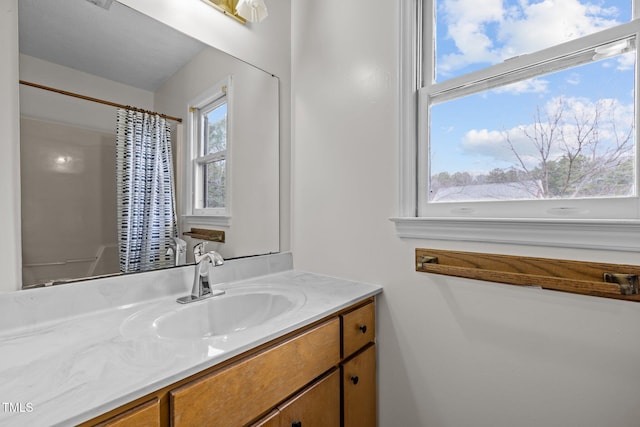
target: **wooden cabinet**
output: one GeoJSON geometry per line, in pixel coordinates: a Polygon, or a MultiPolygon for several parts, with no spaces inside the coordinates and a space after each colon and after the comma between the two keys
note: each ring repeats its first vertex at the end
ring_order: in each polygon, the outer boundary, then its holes
{"type": "Polygon", "coordinates": [[[340,378],[338,370],[335,370],[326,377],[317,382],[289,401],[279,408],[280,410],[281,423],[279,427],[340,427],[340,378]]]}
{"type": "Polygon", "coordinates": [[[213,424],[219,427],[235,427],[244,425],[274,407],[285,398],[299,390],[316,378],[338,364],[340,360],[339,323],[338,319],[333,319],[321,325],[279,345],[215,373],[170,392],[170,401],[172,425],[176,427],[187,427],[213,424]]]}
{"type": "Polygon", "coordinates": [[[341,423],[340,375],[338,370],[334,369],[328,374],[285,402],[266,417],[252,425],[252,427],[340,427],[341,423]]]}
{"type": "Polygon", "coordinates": [[[377,423],[376,357],[375,336],[375,306],[372,302],[341,315],[342,321],[342,349],[343,361],[341,365],[342,387],[343,427],[375,427],[377,423]]]}
{"type": "Polygon", "coordinates": [[[375,301],[371,298],[304,328],[173,384],[87,422],[81,426],[105,425],[114,427],[143,426],[170,426],[265,427],[376,427],[375,301]]]}
{"type": "Polygon", "coordinates": [[[160,427],[160,417],[159,402],[157,398],[150,401],[142,404],[115,416],[101,423],[96,425],[100,427],[160,427]]]}
{"type": "Polygon", "coordinates": [[[371,344],[364,350],[342,365],[342,383],[344,415],[344,427],[376,427],[377,399],[376,398],[377,394],[376,389],[376,362],[375,345],[371,344]]]}
{"type": "Polygon", "coordinates": [[[250,427],[280,427],[281,422],[280,411],[275,409],[265,417],[250,425],[250,427]]]}
{"type": "Polygon", "coordinates": [[[347,358],[366,345],[375,341],[375,304],[372,302],[341,315],[342,321],[342,358],[347,358]]]}

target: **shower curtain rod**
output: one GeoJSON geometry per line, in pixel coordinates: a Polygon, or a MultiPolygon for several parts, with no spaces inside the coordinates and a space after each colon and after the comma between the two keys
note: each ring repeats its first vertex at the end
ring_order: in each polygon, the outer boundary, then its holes
{"type": "Polygon", "coordinates": [[[175,121],[182,124],[182,118],[167,115],[139,108],[124,105],[104,100],[83,95],[67,91],[46,86],[22,80],[18,83],[25,85],[61,94],[110,106],[121,108],[157,115],[166,119],[175,121]]]}

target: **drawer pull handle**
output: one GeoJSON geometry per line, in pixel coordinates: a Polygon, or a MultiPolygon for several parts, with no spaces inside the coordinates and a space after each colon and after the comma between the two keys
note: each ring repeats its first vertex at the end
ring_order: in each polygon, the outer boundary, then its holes
{"type": "Polygon", "coordinates": [[[367,330],[367,326],[365,325],[363,325],[358,328],[363,334],[365,334],[367,330]]]}
{"type": "Polygon", "coordinates": [[[300,421],[296,421],[291,424],[291,427],[302,427],[302,422],[300,421]]]}
{"type": "Polygon", "coordinates": [[[357,376],[352,376],[350,379],[353,384],[356,385],[357,385],[359,381],[359,377],[357,376]]]}

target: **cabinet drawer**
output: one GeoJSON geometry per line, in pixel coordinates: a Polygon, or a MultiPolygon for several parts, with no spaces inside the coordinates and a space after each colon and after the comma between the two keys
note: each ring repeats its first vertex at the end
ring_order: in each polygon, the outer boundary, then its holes
{"type": "Polygon", "coordinates": [[[297,426],[308,427],[340,427],[340,375],[337,369],[333,373],[314,384],[284,404],[279,408],[281,421],[279,427],[285,427],[297,426]]]}
{"type": "Polygon", "coordinates": [[[266,416],[262,418],[256,422],[251,424],[249,427],[280,427],[281,421],[280,410],[275,409],[266,416]]]}
{"type": "Polygon", "coordinates": [[[293,426],[312,427],[340,427],[341,402],[340,393],[340,371],[335,369],[330,374],[312,384],[282,404],[276,409],[249,427],[289,427],[293,426]]]}
{"type": "Polygon", "coordinates": [[[96,425],[96,427],[160,427],[160,417],[159,402],[157,398],[153,400],[135,407],[102,423],[96,425]]]}
{"type": "Polygon", "coordinates": [[[362,352],[351,359],[342,366],[342,375],[344,415],[344,427],[376,427],[377,406],[376,377],[376,356],[375,345],[371,345],[362,352]]]}
{"type": "Polygon", "coordinates": [[[244,425],[277,405],[284,397],[292,394],[340,362],[339,319],[335,318],[292,339],[210,375],[202,378],[170,392],[170,400],[172,423],[173,427],[214,425],[218,427],[244,425]]]}
{"type": "Polygon", "coordinates": [[[342,315],[343,345],[343,352],[342,357],[346,358],[367,344],[375,340],[375,304],[372,302],[342,315]]]}

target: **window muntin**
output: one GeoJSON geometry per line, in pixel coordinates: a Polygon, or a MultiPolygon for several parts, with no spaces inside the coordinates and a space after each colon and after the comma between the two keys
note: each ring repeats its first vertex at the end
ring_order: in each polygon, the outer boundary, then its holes
{"type": "MultiPolygon", "coordinates": [[[[428,83],[439,73],[434,69],[425,69],[425,87],[419,91],[419,149],[418,216],[465,215],[531,217],[545,216],[548,212],[557,212],[609,216],[601,209],[592,209],[579,200],[566,203],[549,203],[543,208],[531,209],[531,202],[513,202],[487,208],[480,202],[465,203],[472,200],[540,198],[539,181],[520,177],[515,189],[504,186],[500,190],[487,185],[481,178],[474,189],[469,186],[469,179],[463,174],[487,175],[496,169],[516,175],[513,161],[506,163],[496,150],[493,157],[486,155],[491,147],[487,145],[484,157],[477,154],[478,147],[471,144],[472,140],[497,143],[501,138],[505,142],[505,131],[523,128],[535,122],[538,104],[552,106],[553,102],[574,108],[574,113],[596,107],[607,113],[625,117],[626,129],[630,131],[622,161],[612,176],[621,170],[627,183],[606,197],[636,196],[635,160],[629,173],[628,156],[636,154],[634,144],[636,133],[633,124],[635,113],[635,34],[639,29],[636,21],[537,52],[494,65],[487,61],[475,63],[476,71],[439,83],[428,83]],[[441,192],[443,179],[430,182],[430,178],[447,171],[450,177],[458,172],[457,180],[449,181],[448,194],[441,192]],[[615,81],[613,85],[607,84],[603,78],[615,81]],[[469,156],[465,159],[461,153],[464,148],[469,156]],[[490,214],[500,208],[501,215],[490,214]],[[586,91],[585,81],[592,82],[586,91]],[[477,166],[468,165],[475,160],[477,166]],[[603,108],[607,103],[613,108],[603,108]]],[[[445,46],[438,42],[432,44],[427,38],[425,55],[433,55],[427,48],[445,46]]],[[[606,25],[630,18],[630,1],[626,1],[626,16],[606,25]]],[[[637,199],[629,202],[632,217],[636,217],[637,199]]],[[[602,197],[584,191],[573,197],[602,197]]],[[[436,37],[442,37],[443,28],[435,26],[436,37]]],[[[427,15],[435,3],[426,0],[427,15]]],[[[558,161],[557,153],[547,159],[558,161]]],[[[609,1],[610,17],[614,11],[609,1]]],[[[427,57],[423,62],[426,67],[430,62],[427,57]]],[[[528,2],[529,5],[550,2],[528,2]]],[[[437,1],[439,6],[448,2],[437,1]]],[[[619,135],[625,133],[617,128],[619,135]]],[[[544,112],[539,117],[546,118],[544,112]]]]}

